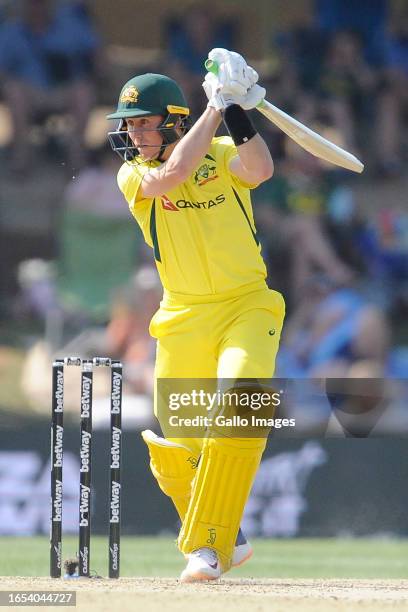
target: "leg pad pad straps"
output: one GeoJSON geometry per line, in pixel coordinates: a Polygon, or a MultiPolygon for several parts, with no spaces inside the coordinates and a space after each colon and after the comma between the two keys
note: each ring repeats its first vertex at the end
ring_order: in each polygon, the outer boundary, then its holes
{"type": "Polygon", "coordinates": [[[227,571],[231,565],[231,559],[244,508],[266,444],[266,438],[247,438],[243,439],[231,438],[207,438],[204,442],[201,458],[194,483],[191,499],[178,541],[179,548],[185,555],[201,547],[210,547],[216,550],[224,570],[227,571]]]}
{"type": "Polygon", "coordinates": [[[188,448],[165,439],[159,437],[153,432],[149,430],[145,430],[141,434],[149,449],[151,470],[161,489],[165,494],[171,498],[182,522],[187,510],[191,494],[191,484],[196,474],[198,461],[198,456],[188,448]]]}

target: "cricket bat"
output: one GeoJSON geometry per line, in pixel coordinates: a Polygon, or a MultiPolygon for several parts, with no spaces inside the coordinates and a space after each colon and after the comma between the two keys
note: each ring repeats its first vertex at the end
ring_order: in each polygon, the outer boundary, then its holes
{"type": "MultiPolygon", "coordinates": [[[[270,121],[278,127],[301,147],[313,155],[326,161],[339,166],[358,173],[362,172],[364,168],[363,164],[357,157],[328,140],[306,126],[265,99],[258,104],[256,109],[270,121]]],[[[211,60],[206,60],[205,65],[207,70],[217,75],[218,67],[215,62],[211,60]]]]}

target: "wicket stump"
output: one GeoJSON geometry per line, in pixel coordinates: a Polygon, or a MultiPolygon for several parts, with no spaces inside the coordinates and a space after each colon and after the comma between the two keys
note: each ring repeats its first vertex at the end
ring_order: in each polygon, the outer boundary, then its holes
{"type": "Polygon", "coordinates": [[[111,367],[110,418],[110,479],[109,502],[109,548],[108,561],[110,578],[118,578],[120,569],[120,522],[121,500],[121,456],[122,420],[122,364],[118,361],[107,358],[96,357],[92,359],[83,359],[75,357],[54,360],[52,379],[51,467],[51,518],[50,541],[50,577],[60,578],[62,569],[62,514],[63,492],[63,432],[64,396],[64,366],[82,366],[81,377],[80,422],[80,471],[78,576],[90,577],[91,496],[92,490],[92,424],[93,368],[100,366],[111,367]]]}

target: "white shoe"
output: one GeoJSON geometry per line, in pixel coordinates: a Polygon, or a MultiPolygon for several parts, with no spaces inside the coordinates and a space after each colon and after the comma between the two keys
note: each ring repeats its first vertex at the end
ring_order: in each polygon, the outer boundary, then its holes
{"type": "MultiPolygon", "coordinates": [[[[231,568],[238,567],[242,565],[253,556],[253,550],[251,544],[243,537],[243,541],[237,542],[234,548],[232,559],[231,568]]],[[[185,557],[187,560],[190,556],[186,553],[185,557]]]]}
{"type": "Polygon", "coordinates": [[[237,567],[241,565],[247,561],[253,554],[253,550],[249,542],[245,540],[245,542],[235,545],[233,554],[231,567],[237,567]]]}
{"type": "Polygon", "coordinates": [[[205,547],[196,550],[189,554],[187,566],[180,576],[180,581],[186,583],[197,582],[209,580],[216,580],[221,576],[222,570],[217,554],[213,549],[205,547]]]}

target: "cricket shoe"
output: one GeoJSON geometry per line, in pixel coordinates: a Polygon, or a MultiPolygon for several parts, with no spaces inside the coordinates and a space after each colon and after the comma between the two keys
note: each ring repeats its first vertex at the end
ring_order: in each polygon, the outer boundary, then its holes
{"type": "Polygon", "coordinates": [[[250,544],[246,539],[240,527],[237,537],[233,553],[231,567],[237,567],[241,565],[247,561],[253,554],[253,550],[250,544]]]}
{"type": "Polygon", "coordinates": [[[217,555],[216,551],[210,548],[203,547],[188,554],[188,562],[186,567],[180,577],[180,582],[187,583],[199,582],[213,580],[220,578],[222,571],[221,565],[217,555]]]}

